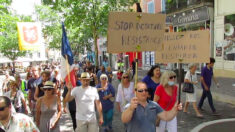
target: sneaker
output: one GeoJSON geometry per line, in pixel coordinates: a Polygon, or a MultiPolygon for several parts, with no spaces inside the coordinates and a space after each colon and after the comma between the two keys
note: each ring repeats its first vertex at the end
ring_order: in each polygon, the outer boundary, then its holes
{"type": "Polygon", "coordinates": [[[104,132],[109,132],[107,128],[104,128],[104,132]]]}
{"type": "Polygon", "coordinates": [[[112,126],[108,126],[109,130],[109,132],[113,132],[112,126]]]}
{"type": "Polygon", "coordinates": [[[213,112],[212,115],[217,116],[219,116],[222,115],[217,112],[213,112]]]}

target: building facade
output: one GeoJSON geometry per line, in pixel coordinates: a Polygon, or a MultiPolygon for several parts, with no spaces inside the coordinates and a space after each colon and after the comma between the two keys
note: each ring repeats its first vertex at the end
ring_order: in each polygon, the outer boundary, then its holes
{"type": "Polygon", "coordinates": [[[235,34],[234,30],[235,24],[235,7],[234,9],[235,1],[233,0],[215,0],[215,14],[214,12],[215,20],[214,30],[215,29],[214,35],[214,39],[215,43],[214,42],[215,47],[214,52],[213,52],[216,59],[215,67],[216,73],[218,76],[231,77],[235,78],[235,34]]]}
{"type": "MultiPolygon", "coordinates": [[[[165,0],[142,0],[141,3],[142,7],[142,11],[146,13],[160,13],[165,11],[165,0]]],[[[145,51],[147,52],[142,52],[142,68],[144,69],[148,69],[153,65],[155,65],[155,51],[145,51]]]]}

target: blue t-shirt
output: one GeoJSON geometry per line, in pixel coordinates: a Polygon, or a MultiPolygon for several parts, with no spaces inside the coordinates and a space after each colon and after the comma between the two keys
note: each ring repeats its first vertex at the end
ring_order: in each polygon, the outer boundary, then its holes
{"type": "Polygon", "coordinates": [[[108,62],[107,61],[103,61],[102,64],[105,68],[106,70],[108,66],[108,62]]]}
{"type": "MultiPolygon", "coordinates": [[[[157,115],[162,112],[163,112],[163,110],[157,103],[152,101],[148,101],[148,103],[146,107],[141,106],[143,105],[138,104],[138,105],[134,112],[131,121],[126,124],[127,126],[127,132],[156,132],[156,125],[157,115]]],[[[130,105],[131,104],[127,104],[125,108],[128,108],[130,105]]]]}
{"type": "MultiPolygon", "coordinates": [[[[206,65],[205,68],[204,66],[201,72],[201,75],[203,78],[205,82],[209,89],[211,85],[211,81],[213,74],[213,68],[208,69],[206,65]]],[[[202,83],[201,84],[201,85],[204,90],[204,87],[202,83]]]]}
{"type": "MultiPolygon", "coordinates": [[[[103,97],[110,94],[111,93],[113,97],[115,96],[115,92],[114,87],[110,84],[109,83],[106,90],[103,90],[98,92],[100,100],[102,105],[102,109],[104,112],[109,110],[112,109],[113,109],[114,105],[114,104],[110,99],[104,100],[103,97]]],[[[95,87],[97,88],[101,88],[101,84],[99,84],[95,87]]]]}
{"type": "Polygon", "coordinates": [[[147,75],[148,76],[146,76],[141,80],[147,84],[147,87],[149,91],[150,96],[151,94],[150,100],[153,100],[155,91],[157,86],[159,85],[159,83],[155,83],[151,78],[151,77],[147,75]]]}

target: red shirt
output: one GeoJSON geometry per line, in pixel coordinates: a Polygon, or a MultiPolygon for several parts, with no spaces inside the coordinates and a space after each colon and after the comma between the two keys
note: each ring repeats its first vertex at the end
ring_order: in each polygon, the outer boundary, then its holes
{"type": "Polygon", "coordinates": [[[177,92],[177,86],[174,86],[173,92],[172,96],[169,96],[166,92],[163,86],[161,85],[160,85],[156,88],[155,95],[159,96],[159,99],[157,103],[165,110],[167,111],[171,110],[176,102],[177,92]],[[168,107],[166,110],[167,105],[168,107]]]}
{"type": "Polygon", "coordinates": [[[120,81],[123,73],[124,72],[117,72],[117,77],[120,81]]]}

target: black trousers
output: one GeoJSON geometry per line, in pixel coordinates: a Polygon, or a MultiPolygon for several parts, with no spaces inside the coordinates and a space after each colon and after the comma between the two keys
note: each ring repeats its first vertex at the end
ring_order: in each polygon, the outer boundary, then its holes
{"type": "Polygon", "coordinates": [[[206,97],[208,98],[208,101],[211,109],[214,113],[216,111],[213,104],[213,102],[212,95],[210,91],[211,90],[207,91],[203,89],[203,91],[200,101],[198,105],[198,108],[201,108],[203,104],[206,97]]]}
{"type": "Polygon", "coordinates": [[[75,132],[76,126],[77,128],[76,121],[76,111],[72,110],[69,109],[71,118],[72,118],[73,128],[75,132]]]}

